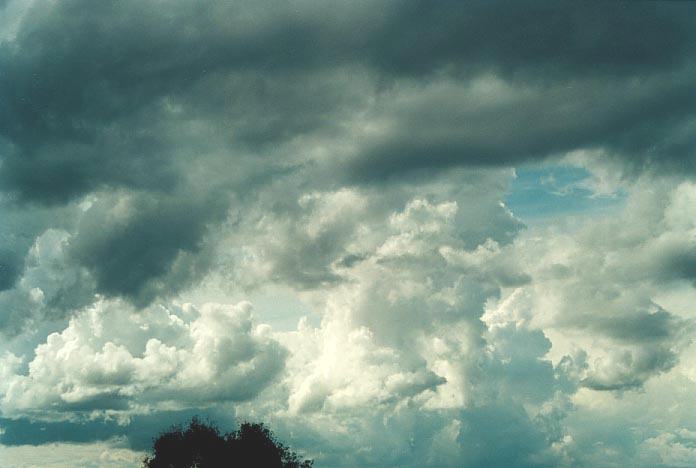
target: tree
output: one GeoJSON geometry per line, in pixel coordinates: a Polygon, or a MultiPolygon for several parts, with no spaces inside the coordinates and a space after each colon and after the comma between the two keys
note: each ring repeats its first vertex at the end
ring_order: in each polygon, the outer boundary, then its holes
{"type": "Polygon", "coordinates": [[[298,455],[276,439],[272,432],[261,423],[243,423],[237,431],[221,434],[216,426],[202,422],[194,417],[186,428],[174,427],[158,436],[153,442],[153,454],[144,459],[143,466],[149,468],[303,468],[312,468],[313,460],[301,460],[298,455]]]}

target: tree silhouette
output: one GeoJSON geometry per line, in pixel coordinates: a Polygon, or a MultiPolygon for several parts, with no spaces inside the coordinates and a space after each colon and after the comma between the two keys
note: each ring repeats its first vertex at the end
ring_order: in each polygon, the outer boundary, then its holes
{"type": "Polygon", "coordinates": [[[272,432],[261,423],[243,423],[237,431],[221,434],[216,426],[206,423],[194,417],[186,428],[174,427],[158,436],[153,442],[153,455],[144,459],[143,466],[149,468],[293,468],[312,468],[313,460],[300,460],[297,454],[276,439],[272,432]]]}

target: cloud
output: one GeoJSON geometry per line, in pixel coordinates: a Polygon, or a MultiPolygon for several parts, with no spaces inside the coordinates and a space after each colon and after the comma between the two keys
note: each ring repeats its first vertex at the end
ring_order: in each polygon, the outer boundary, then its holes
{"type": "Polygon", "coordinates": [[[0,292],[12,289],[22,275],[25,268],[26,256],[35,240],[40,234],[51,227],[59,229],[63,229],[71,225],[75,218],[76,212],[74,205],[56,209],[36,208],[28,211],[4,196],[0,196],[0,212],[3,222],[0,226],[0,240],[2,247],[0,247],[0,292]]]}
{"type": "MultiPolygon", "coordinates": [[[[688,173],[693,170],[689,153],[694,104],[691,55],[694,39],[689,17],[673,6],[660,10],[646,4],[627,10],[609,4],[595,10],[551,6],[450,5],[426,6],[420,2],[328,7],[309,2],[271,8],[268,4],[175,2],[168,5],[164,22],[159,7],[130,1],[100,5],[74,1],[24,7],[16,30],[0,47],[0,98],[7,104],[0,116],[0,186],[7,196],[28,209],[58,207],[96,195],[101,198],[71,230],[72,259],[90,271],[101,294],[125,297],[142,306],[156,298],[178,293],[208,272],[211,250],[202,246],[215,228],[255,216],[242,205],[257,197],[278,199],[276,179],[288,178],[306,194],[362,188],[375,196],[387,186],[437,180],[441,172],[461,167],[503,167],[555,157],[577,150],[596,150],[621,163],[626,174],[647,171],[688,173]],[[130,200],[130,214],[117,225],[103,219],[119,197],[130,200]],[[144,256],[130,239],[147,238],[148,254],[144,256]],[[528,28],[532,17],[554,27],[528,28]],[[643,31],[640,37],[624,32],[635,27],[643,31]],[[228,219],[229,210],[238,211],[238,218],[228,219]],[[111,231],[97,229],[102,221],[111,231]]],[[[339,281],[318,255],[307,255],[312,239],[325,255],[334,255],[351,235],[349,218],[342,227],[338,225],[289,249],[268,244],[269,270],[278,280],[304,288],[339,281]]],[[[8,289],[17,283],[23,257],[22,247],[0,258],[0,287],[8,289]]],[[[298,238],[295,216],[302,210],[286,205],[285,236],[298,238]]],[[[674,266],[688,273],[689,264],[674,266]]],[[[301,195],[290,190],[291,201],[301,195]]]]}
{"type": "MultiPolygon", "coordinates": [[[[30,415],[41,418],[67,418],[71,414],[88,414],[92,412],[138,413],[167,402],[183,407],[220,401],[239,401],[252,398],[274,379],[283,367],[286,352],[268,336],[267,326],[252,327],[250,303],[242,303],[235,305],[205,304],[198,308],[190,304],[168,309],[158,305],[138,314],[124,303],[101,301],[74,317],[62,332],[49,335],[45,343],[38,345],[26,371],[7,377],[2,405],[3,415],[30,415]]],[[[17,362],[16,356],[8,353],[3,360],[7,366],[17,362]]]]}
{"type": "Polygon", "coordinates": [[[137,452],[119,446],[119,440],[94,444],[84,444],[54,443],[36,446],[31,444],[10,447],[0,446],[0,455],[8,468],[34,468],[50,466],[67,466],[77,464],[84,467],[117,468],[137,465],[144,456],[144,452],[137,452]]]}
{"type": "Polygon", "coordinates": [[[194,256],[201,250],[207,224],[225,215],[225,200],[158,197],[125,194],[114,198],[107,196],[96,201],[83,215],[77,227],[77,234],[69,240],[71,255],[78,263],[87,267],[95,277],[98,292],[112,296],[127,296],[146,306],[159,292],[180,289],[180,283],[191,281],[200,270],[205,271],[205,256],[194,256]]]}
{"type": "Polygon", "coordinates": [[[532,281],[498,305],[499,309],[488,318],[509,317],[520,323],[528,323],[559,334],[554,341],[559,353],[575,354],[571,344],[590,353],[586,361],[583,357],[576,365],[585,367],[582,384],[598,390],[617,390],[641,387],[646,380],[670,369],[677,363],[679,353],[688,345],[693,326],[693,317],[675,313],[660,305],[657,298],[660,291],[685,282],[692,282],[688,267],[677,267],[688,264],[693,248],[691,243],[694,227],[685,204],[691,195],[693,184],[687,182],[674,186],[671,179],[644,179],[635,185],[624,211],[607,218],[586,224],[576,232],[562,233],[551,230],[519,238],[520,262],[527,265],[532,281]],[[644,190],[643,183],[650,184],[652,190],[644,190]],[[568,342],[564,345],[559,342],[564,339],[568,342]]]}
{"type": "Polygon", "coordinates": [[[15,281],[18,276],[21,269],[20,267],[21,259],[17,258],[13,251],[3,250],[0,253],[0,291],[9,289],[13,286],[15,281]]]}
{"type": "MultiPolygon", "coordinates": [[[[325,309],[319,327],[303,320],[296,331],[279,334],[278,339],[294,353],[290,356],[284,381],[287,392],[281,391],[275,400],[287,399],[287,406],[241,405],[239,413],[272,414],[291,428],[303,427],[309,444],[316,452],[317,463],[359,465],[378,460],[388,466],[432,466],[452,464],[453,460],[470,460],[469,466],[482,466],[495,461],[533,466],[538,463],[553,465],[559,457],[549,448],[547,424],[538,423],[534,416],[547,401],[553,401],[561,384],[551,363],[543,358],[551,345],[542,332],[508,324],[491,330],[480,320],[489,298],[497,296],[507,277],[523,277],[516,262],[506,262],[510,246],[489,240],[468,250],[467,223],[459,224],[458,201],[431,201],[415,198],[391,214],[383,225],[366,223],[361,229],[362,236],[348,244],[363,253],[358,261],[333,266],[345,280],[309,294],[325,309]],[[500,426],[526,436],[501,445],[498,435],[500,426]],[[479,420],[495,421],[483,427],[479,420]],[[476,266],[497,264],[489,269],[476,266]]],[[[492,202],[502,212],[505,208],[492,202]]],[[[370,211],[370,204],[361,209],[370,211]]]]}
{"type": "Polygon", "coordinates": [[[694,448],[694,442],[696,439],[696,434],[686,429],[681,429],[672,433],[663,433],[644,441],[642,449],[642,454],[646,459],[649,458],[665,465],[679,467],[685,467],[693,464],[696,460],[696,448],[694,448]]]}
{"type": "Polygon", "coordinates": [[[44,423],[44,443],[85,441],[106,452],[104,464],[145,446],[137,424],[155,431],[163,421],[203,409],[229,422],[235,414],[276,423],[282,434],[327,466],[446,466],[462,462],[470,466],[636,465],[638,452],[655,465],[688,463],[690,422],[663,419],[693,385],[691,289],[696,280],[694,150],[696,38],[692,5],[604,5],[398,2],[192,2],[10,2],[0,4],[0,168],[0,369],[2,443],[20,446],[44,423]],[[542,222],[521,220],[506,205],[518,167],[543,167],[550,162],[584,167],[593,177],[588,196],[627,194],[602,212],[568,214],[561,206],[542,222]],[[256,325],[283,317],[283,327],[256,325]],[[286,324],[306,313],[295,330],[286,324]],[[658,409],[643,418],[648,402],[658,409]],[[253,315],[247,299],[259,304],[253,315]]]}
{"type": "MultiPolygon", "coordinates": [[[[299,350],[311,344],[311,348],[294,356],[291,389],[289,404],[291,411],[298,412],[323,410],[329,412],[374,402],[390,407],[400,401],[414,399],[436,399],[440,387],[447,386],[459,399],[463,398],[460,377],[452,380],[432,361],[430,334],[445,324],[460,334],[451,345],[477,352],[475,318],[482,312],[486,294],[458,297],[455,291],[472,283],[480,285],[478,278],[462,276],[455,267],[448,268],[438,249],[439,245],[451,243],[461,247],[462,241],[455,236],[457,204],[452,202],[433,203],[417,198],[391,215],[387,226],[361,227],[362,235],[348,244],[352,250],[360,253],[362,259],[347,266],[334,264],[334,271],[344,279],[326,292],[313,292],[325,309],[320,329],[306,325],[288,337],[289,347],[299,350]],[[426,318],[422,313],[423,309],[430,312],[426,318]]],[[[493,283],[484,288],[492,294],[496,288],[493,283]]]]}
{"type": "Polygon", "coordinates": [[[584,148],[601,148],[640,168],[691,169],[688,156],[693,113],[690,51],[694,48],[693,24],[680,8],[642,5],[629,9],[607,4],[590,12],[571,6],[438,5],[435,9],[420,2],[332,8],[300,1],[295,8],[250,4],[176,2],[168,6],[164,22],[157,6],[128,1],[101,5],[72,1],[29,7],[14,38],[3,45],[0,57],[4,70],[0,92],[7,105],[0,121],[0,133],[4,136],[2,180],[5,189],[25,199],[57,204],[105,186],[170,191],[189,177],[179,165],[221,150],[233,161],[248,150],[258,155],[279,150],[287,161],[298,158],[281,150],[298,138],[327,138],[333,148],[353,135],[353,121],[375,130],[358,144],[351,166],[359,179],[380,177],[420,168],[459,165],[504,165],[584,148]],[[347,70],[358,79],[336,87],[347,70]],[[529,28],[537,20],[549,27],[529,28]],[[475,85],[485,79],[495,87],[475,85]],[[640,30],[640,37],[626,32],[640,30]]]}
{"type": "Polygon", "coordinates": [[[350,167],[358,178],[384,178],[407,171],[423,169],[427,171],[461,165],[484,166],[513,165],[560,155],[583,149],[602,149],[612,158],[620,158],[630,170],[663,170],[672,172],[693,171],[694,167],[688,155],[690,129],[695,121],[691,71],[647,76],[633,82],[578,78],[543,84],[504,80],[497,76],[485,75],[468,81],[442,80],[430,83],[406,83],[395,86],[390,95],[381,99],[374,116],[380,130],[366,134],[350,167]]]}
{"type": "MultiPolygon", "coordinates": [[[[409,215],[429,217],[430,200],[443,201],[449,199],[462,200],[459,204],[442,205],[452,222],[447,228],[452,236],[455,224],[464,247],[474,247],[490,238],[495,248],[510,242],[523,226],[499,201],[506,189],[511,173],[506,170],[492,170],[477,173],[463,170],[442,175],[432,180],[393,183],[382,187],[351,186],[334,189],[304,191],[296,186],[304,177],[297,174],[273,182],[271,189],[248,201],[244,208],[239,208],[235,216],[247,220],[220,234],[221,269],[229,273],[230,280],[249,288],[276,281],[301,290],[315,290],[321,287],[331,287],[347,280],[346,273],[359,263],[368,260],[372,253],[391,231],[400,229],[397,212],[402,210],[416,192],[423,198],[408,208],[409,215]],[[479,203],[467,203],[474,197],[479,203]]],[[[419,230],[417,218],[413,227],[419,230]]],[[[393,248],[385,244],[384,249],[393,248]]]]}
{"type": "Polygon", "coordinates": [[[6,335],[16,335],[31,328],[40,329],[42,321],[61,319],[76,309],[91,303],[94,299],[94,287],[93,280],[83,268],[71,264],[68,258],[67,246],[70,235],[62,229],[48,229],[36,238],[24,259],[23,272],[17,280],[14,288],[0,292],[0,304],[4,310],[0,321],[0,329],[6,335]]]}

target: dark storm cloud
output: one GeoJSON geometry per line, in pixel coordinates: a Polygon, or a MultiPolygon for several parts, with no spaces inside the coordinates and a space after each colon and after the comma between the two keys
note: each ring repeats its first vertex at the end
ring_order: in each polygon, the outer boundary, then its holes
{"type": "Polygon", "coordinates": [[[608,317],[599,323],[594,324],[596,327],[616,339],[632,343],[644,343],[664,341],[672,342],[677,335],[684,330],[689,323],[679,319],[663,309],[659,309],[658,311],[651,313],[644,311],[638,311],[633,313],[628,316],[612,317],[608,317]]]}
{"type": "MultiPolygon", "coordinates": [[[[31,5],[15,36],[0,45],[0,188],[20,202],[51,206],[62,205],[92,192],[117,189],[152,200],[119,226],[93,211],[87,218],[101,216],[102,229],[85,220],[72,242],[72,257],[93,273],[100,293],[132,297],[141,302],[177,289],[205,270],[205,260],[195,260],[208,227],[223,220],[232,192],[250,191],[266,182],[249,174],[296,166],[327,185],[377,183],[452,167],[513,165],[581,149],[599,149],[631,170],[695,171],[693,128],[696,116],[694,7],[687,5],[466,2],[355,2],[339,4],[304,2],[156,2],[72,0],[31,5]],[[317,164],[312,153],[318,140],[325,156],[317,164]],[[493,89],[478,84],[495,82],[493,89]],[[311,172],[319,167],[322,178],[311,172]]],[[[0,289],[16,283],[24,253],[0,257],[0,289]]]]}
{"type": "Polygon", "coordinates": [[[696,114],[693,59],[696,43],[691,5],[639,4],[518,3],[502,5],[498,3],[415,3],[404,5],[376,36],[382,39],[369,48],[371,62],[382,72],[432,85],[436,70],[461,85],[477,75],[497,76],[513,89],[514,97],[481,104],[481,97],[452,85],[439,93],[424,93],[425,97],[404,107],[389,108],[384,114],[390,128],[363,143],[349,166],[355,180],[382,179],[410,171],[462,165],[514,165],[579,149],[600,149],[621,160],[632,171],[654,170],[680,173],[695,171],[693,130],[696,114]]]}
{"type": "Polygon", "coordinates": [[[691,19],[686,17],[687,10],[683,6],[665,5],[607,3],[588,6],[577,2],[440,2],[417,1],[392,4],[391,14],[372,35],[367,35],[362,43],[369,46],[370,60],[378,67],[395,75],[415,75],[429,73],[445,66],[455,73],[470,73],[490,71],[514,78],[518,75],[542,81],[561,79],[579,75],[622,75],[669,68],[683,63],[692,49],[694,36],[691,19]]]}
{"type": "MultiPolygon", "coordinates": [[[[176,174],[171,172],[172,136],[164,123],[172,120],[160,104],[162,98],[171,95],[183,98],[200,79],[220,71],[242,70],[255,65],[261,68],[300,51],[305,37],[300,25],[288,24],[278,30],[229,27],[214,17],[219,13],[224,17],[236,13],[225,8],[178,2],[168,6],[135,2],[109,2],[99,3],[70,1],[49,5],[37,5],[25,19],[16,40],[3,46],[0,61],[3,71],[0,80],[0,95],[4,104],[0,119],[0,132],[6,139],[1,177],[5,187],[27,199],[48,202],[61,202],[104,185],[157,188],[176,183],[176,174]]],[[[209,94],[224,99],[224,93],[212,89],[209,94]]],[[[241,83],[241,88],[248,88],[249,83],[241,83]]]]}
{"type": "Polygon", "coordinates": [[[655,262],[655,270],[654,275],[658,278],[668,282],[676,280],[684,280],[696,285],[696,246],[693,239],[689,239],[686,235],[675,245],[660,245],[657,250],[660,255],[659,259],[655,262]]]}
{"type": "Polygon", "coordinates": [[[96,279],[98,291],[105,294],[130,297],[143,304],[147,303],[159,293],[177,289],[184,283],[193,279],[198,268],[204,268],[205,257],[187,258],[186,254],[198,254],[208,224],[217,221],[225,214],[226,201],[213,199],[193,199],[170,197],[152,197],[143,195],[133,197],[121,205],[111,206],[96,205],[86,212],[78,228],[78,233],[70,242],[70,250],[73,258],[90,270],[96,279]],[[120,214],[119,208],[126,212],[120,214]]]}
{"type": "Polygon", "coordinates": [[[23,259],[16,253],[7,249],[2,249],[0,252],[0,291],[12,288],[17,278],[21,272],[21,264],[23,263],[23,259]]]}
{"type": "Polygon", "coordinates": [[[58,203],[104,185],[151,188],[175,185],[178,175],[171,165],[172,137],[154,122],[172,120],[158,104],[165,97],[187,101],[192,111],[203,101],[219,101],[236,110],[230,115],[205,105],[205,119],[228,118],[227,130],[253,145],[286,140],[321,126],[320,120],[335,118],[342,102],[339,88],[314,100],[316,85],[331,77],[317,72],[367,70],[388,84],[403,79],[431,82],[444,74],[462,81],[483,73],[496,74],[512,84],[536,85],[537,97],[480,112],[465,101],[460,109],[415,108],[393,131],[359,149],[358,172],[384,174],[432,165],[509,164],[589,146],[605,146],[638,160],[641,165],[661,164],[662,154],[671,168],[681,169],[693,143],[683,127],[693,112],[692,72],[685,71],[694,48],[693,9],[683,5],[576,4],[413,2],[330,7],[307,3],[271,4],[99,2],[69,1],[35,6],[24,20],[15,41],[3,45],[1,55],[0,96],[4,104],[0,119],[0,132],[7,141],[1,178],[5,188],[29,199],[58,203]],[[211,76],[225,77],[225,87],[208,87],[207,96],[191,95],[197,84],[211,76]],[[240,91],[265,95],[261,100],[242,99],[240,91]],[[635,81],[624,94],[620,88],[635,81]]]}
{"type": "Polygon", "coordinates": [[[369,50],[379,69],[429,87],[438,81],[432,71],[451,78],[453,83],[439,93],[408,90],[417,97],[406,106],[388,108],[381,116],[390,124],[387,130],[365,140],[348,166],[355,179],[382,179],[410,171],[462,165],[513,165],[581,149],[599,149],[626,165],[628,171],[695,172],[693,127],[696,117],[694,57],[696,38],[691,5],[639,4],[518,3],[510,4],[439,2],[435,4],[412,3],[399,10],[398,19],[386,25],[382,43],[369,50]],[[487,101],[465,86],[477,75],[500,78],[514,96],[487,101]]]}
{"type": "Polygon", "coordinates": [[[385,114],[391,128],[364,145],[353,167],[360,177],[385,177],[395,172],[466,164],[479,166],[512,165],[580,149],[603,149],[612,157],[626,158],[628,167],[644,170],[656,167],[671,170],[694,170],[696,165],[685,151],[693,139],[688,132],[696,106],[696,89],[691,74],[683,73],[676,76],[647,77],[635,82],[580,81],[554,85],[501,89],[501,93],[516,93],[508,98],[488,97],[491,102],[481,103],[481,96],[473,91],[450,85],[437,89],[421,91],[422,97],[406,104],[389,109],[385,114]]]}

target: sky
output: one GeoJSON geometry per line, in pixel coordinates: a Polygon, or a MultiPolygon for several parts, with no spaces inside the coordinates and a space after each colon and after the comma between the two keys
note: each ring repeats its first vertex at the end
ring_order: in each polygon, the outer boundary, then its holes
{"type": "Polygon", "coordinates": [[[281,440],[320,467],[696,467],[696,143],[696,5],[688,2],[543,2],[365,1],[1,0],[0,5],[0,467],[136,467],[158,433],[197,414],[229,431],[244,420],[265,422],[281,440]]]}

